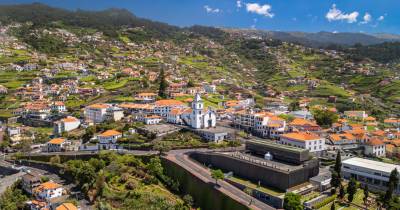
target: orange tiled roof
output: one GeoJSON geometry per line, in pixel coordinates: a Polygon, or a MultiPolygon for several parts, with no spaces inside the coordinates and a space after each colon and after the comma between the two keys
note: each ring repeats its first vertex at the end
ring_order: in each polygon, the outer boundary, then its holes
{"type": "Polygon", "coordinates": [[[60,101],[56,101],[55,103],[54,101],[54,105],[59,106],[64,106],[64,102],[60,101]]]}
{"type": "Polygon", "coordinates": [[[372,139],[367,142],[368,145],[375,146],[379,146],[384,144],[384,142],[382,140],[375,138],[372,139]]]}
{"type": "Polygon", "coordinates": [[[51,140],[47,143],[52,144],[61,144],[65,142],[65,139],[60,138],[56,138],[51,140]]]}
{"type": "Polygon", "coordinates": [[[105,104],[93,104],[88,106],[89,108],[98,109],[105,109],[109,107],[109,105],[105,104]]]}
{"type": "Polygon", "coordinates": [[[290,125],[295,126],[308,126],[306,125],[313,126],[318,126],[317,124],[308,120],[300,118],[295,118],[290,124],[290,125]]]}
{"type": "Polygon", "coordinates": [[[119,108],[134,109],[154,109],[154,106],[149,104],[140,104],[128,103],[124,103],[117,106],[121,107],[119,108]]]}
{"type": "Polygon", "coordinates": [[[77,210],[77,208],[74,204],[70,203],[64,203],[62,204],[55,209],[57,210],[77,210]]]}
{"type": "Polygon", "coordinates": [[[35,189],[36,192],[44,190],[51,190],[56,189],[62,187],[62,185],[56,183],[51,181],[43,183],[36,188],[35,187],[36,191],[35,189]]]}
{"type": "Polygon", "coordinates": [[[146,116],[145,118],[150,119],[160,119],[161,117],[157,115],[148,115],[150,116],[146,116]]]}
{"type": "Polygon", "coordinates": [[[345,133],[341,134],[333,134],[329,135],[329,139],[333,141],[348,140],[354,140],[355,138],[352,134],[348,133],[345,133]]]}
{"type": "Polygon", "coordinates": [[[385,136],[385,131],[381,130],[377,130],[377,131],[372,132],[373,135],[378,136],[385,136]]]}
{"type": "Polygon", "coordinates": [[[99,136],[106,137],[114,136],[118,135],[122,135],[123,134],[119,132],[114,130],[108,130],[106,131],[99,135],[99,136]]]}
{"type": "Polygon", "coordinates": [[[136,96],[140,97],[144,97],[155,96],[158,94],[145,92],[144,93],[140,93],[136,96]]]}
{"type": "Polygon", "coordinates": [[[317,135],[313,133],[305,132],[299,132],[297,133],[293,132],[295,133],[290,133],[282,134],[281,137],[287,138],[299,141],[303,141],[314,140],[320,139],[321,138],[317,135]]]}
{"type": "Polygon", "coordinates": [[[180,101],[171,99],[167,99],[163,100],[159,100],[155,102],[155,105],[158,106],[180,106],[184,105],[184,103],[180,101]]]}
{"type": "Polygon", "coordinates": [[[66,118],[62,119],[62,121],[67,122],[76,122],[80,120],[76,118],[71,116],[67,116],[66,118]]]}
{"type": "Polygon", "coordinates": [[[367,117],[364,119],[367,121],[376,121],[376,118],[375,118],[371,116],[367,117]]]}
{"type": "Polygon", "coordinates": [[[392,118],[387,118],[389,119],[385,119],[384,122],[385,123],[400,123],[400,119],[392,118]]]}

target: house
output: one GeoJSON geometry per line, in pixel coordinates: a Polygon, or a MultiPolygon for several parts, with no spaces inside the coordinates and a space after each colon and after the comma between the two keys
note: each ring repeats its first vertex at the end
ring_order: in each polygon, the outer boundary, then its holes
{"type": "Polygon", "coordinates": [[[177,100],[169,99],[165,99],[163,100],[159,100],[155,102],[154,113],[155,114],[159,115],[162,117],[167,117],[167,115],[172,109],[177,108],[183,108],[187,106],[182,102],[177,100]]]}
{"type": "Polygon", "coordinates": [[[384,124],[388,125],[389,126],[396,127],[400,127],[400,119],[394,118],[389,118],[384,120],[384,124]]]}
{"type": "Polygon", "coordinates": [[[63,192],[63,188],[62,185],[56,183],[51,181],[40,184],[38,187],[37,187],[33,189],[34,195],[38,198],[42,200],[49,200],[53,198],[61,197],[63,192]]]}
{"type": "Polygon", "coordinates": [[[110,105],[106,104],[95,104],[85,107],[84,114],[85,120],[86,122],[101,123],[105,121],[106,119],[107,109],[111,107],[110,105]]]}
{"type": "Polygon", "coordinates": [[[204,86],[203,84],[203,89],[204,89],[206,93],[210,93],[212,94],[216,92],[216,85],[205,84],[204,86]]]}
{"type": "Polygon", "coordinates": [[[57,138],[50,140],[47,144],[44,151],[49,152],[60,152],[64,150],[66,145],[68,143],[65,139],[61,138],[57,138]]]}
{"type": "Polygon", "coordinates": [[[31,195],[33,194],[33,189],[37,187],[41,184],[41,179],[39,175],[35,173],[31,172],[28,173],[22,176],[21,182],[22,188],[24,191],[31,195]]]}
{"type": "Polygon", "coordinates": [[[68,132],[78,128],[79,127],[81,123],[79,119],[76,118],[71,116],[67,116],[67,117],[55,122],[54,123],[54,132],[53,130],[54,135],[58,136],[60,135],[64,132],[68,132]]]}
{"type": "Polygon", "coordinates": [[[147,125],[152,125],[159,124],[161,120],[162,120],[160,116],[156,115],[139,114],[138,114],[136,119],[141,122],[142,122],[147,125]]]}
{"type": "Polygon", "coordinates": [[[28,204],[30,208],[28,209],[33,210],[49,210],[50,208],[50,207],[49,203],[48,203],[44,201],[34,200],[32,200],[26,203],[28,204]]]}
{"type": "Polygon", "coordinates": [[[349,149],[356,148],[360,145],[357,143],[359,143],[354,135],[350,133],[343,133],[339,134],[333,134],[329,135],[326,143],[329,144],[332,150],[336,150],[349,149]]]}
{"type": "Polygon", "coordinates": [[[293,111],[289,113],[289,115],[293,115],[295,118],[299,118],[308,120],[312,120],[313,119],[313,115],[311,114],[312,113],[306,110],[299,110],[297,111],[293,111]]]}
{"type": "Polygon", "coordinates": [[[291,122],[289,124],[290,129],[294,130],[303,131],[320,131],[321,129],[319,125],[314,122],[311,121],[306,119],[300,118],[296,118],[291,122]]]}
{"type": "Polygon", "coordinates": [[[97,138],[99,142],[100,148],[105,149],[112,149],[116,148],[116,144],[118,139],[122,137],[122,133],[119,132],[114,130],[108,130],[104,132],[97,136],[97,138]]]}
{"type": "Polygon", "coordinates": [[[188,115],[192,112],[192,109],[190,108],[173,108],[167,115],[167,122],[173,124],[184,124],[186,123],[182,120],[188,115]]]}
{"type": "Polygon", "coordinates": [[[372,138],[364,144],[364,154],[368,156],[381,157],[385,157],[386,155],[386,148],[385,143],[381,140],[377,138],[372,138]]]}
{"type": "Polygon", "coordinates": [[[124,117],[124,114],[123,109],[115,106],[111,106],[106,109],[105,120],[114,122],[119,121],[124,117]]]}
{"type": "Polygon", "coordinates": [[[117,106],[121,108],[127,113],[144,113],[149,114],[154,113],[154,105],[149,104],[145,104],[127,103],[123,103],[117,106]]]}
{"type": "Polygon", "coordinates": [[[62,204],[55,208],[55,210],[79,210],[74,204],[70,203],[62,203],[62,204]]]}
{"type": "Polygon", "coordinates": [[[344,114],[345,117],[351,119],[359,120],[363,120],[368,117],[368,116],[365,111],[345,111],[344,114]]]}
{"type": "Polygon", "coordinates": [[[64,103],[65,102],[59,101],[55,101],[57,102],[53,102],[51,105],[51,110],[53,111],[60,112],[64,112],[66,111],[66,107],[64,103]]]}
{"type": "Polygon", "coordinates": [[[311,152],[319,154],[323,151],[325,150],[325,139],[313,133],[307,132],[295,132],[291,133],[288,133],[280,135],[280,138],[279,143],[286,145],[307,149],[311,152]]]}
{"type": "Polygon", "coordinates": [[[135,96],[135,100],[138,101],[140,101],[142,103],[152,103],[156,100],[157,96],[157,94],[153,93],[143,92],[145,93],[140,93],[135,96]]]}

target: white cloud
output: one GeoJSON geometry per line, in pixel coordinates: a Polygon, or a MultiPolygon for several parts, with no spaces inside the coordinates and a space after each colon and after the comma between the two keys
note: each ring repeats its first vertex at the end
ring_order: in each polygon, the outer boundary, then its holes
{"type": "Polygon", "coordinates": [[[365,24],[369,23],[372,19],[372,17],[368,12],[364,14],[366,15],[363,16],[363,21],[359,23],[364,24],[365,24]]]}
{"type": "Polygon", "coordinates": [[[348,23],[352,23],[357,22],[357,17],[359,16],[359,12],[355,11],[351,13],[344,13],[340,10],[336,8],[336,4],[333,4],[331,9],[328,12],[325,17],[331,22],[332,21],[344,20],[348,22],[348,23]]]}
{"type": "Polygon", "coordinates": [[[204,9],[205,9],[207,13],[218,13],[222,11],[223,10],[221,10],[218,8],[211,8],[210,6],[206,5],[205,4],[204,9]]]}
{"type": "Polygon", "coordinates": [[[237,8],[241,8],[243,5],[242,6],[242,1],[238,0],[236,2],[236,6],[237,8]]]}
{"type": "Polygon", "coordinates": [[[384,16],[380,16],[378,19],[378,21],[382,21],[386,18],[384,16]]]}
{"type": "Polygon", "coordinates": [[[331,32],[335,34],[339,33],[336,29],[335,31],[331,32]]]}
{"type": "Polygon", "coordinates": [[[272,8],[271,5],[267,4],[261,5],[257,3],[247,3],[246,5],[246,9],[248,12],[257,14],[265,16],[270,18],[274,17],[274,15],[271,11],[272,8]]]}

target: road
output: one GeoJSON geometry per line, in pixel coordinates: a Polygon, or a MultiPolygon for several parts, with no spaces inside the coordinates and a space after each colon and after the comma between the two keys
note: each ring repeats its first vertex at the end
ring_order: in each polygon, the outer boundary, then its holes
{"type": "MultiPolygon", "coordinates": [[[[214,183],[215,181],[211,176],[209,169],[197,163],[190,159],[186,153],[190,151],[208,151],[205,149],[201,149],[197,150],[174,150],[169,152],[165,158],[176,163],[206,183],[214,183]]],[[[222,180],[217,182],[219,186],[214,188],[219,191],[252,209],[257,210],[271,210],[276,209],[250,196],[241,190],[226,182],[222,180]],[[249,206],[250,199],[253,203],[249,206]]]]}
{"type": "MultiPolygon", "coordinates": [[[[64,155],[68,155],[72,156],[77,155],[83,155],[98,154],[98,152],[97,151],[91,152],[93,151],[70,151],[66,152],[50,152],[52,153],[44,152],[29,153],[26,155],[35,156],[45,156],[64,155]]],[[[157,155],[158,153],[158,151],[152,151],[134,150],[129,150],[121,149],[119,150],[114,150],[117,152],[121,154],[131,154],[136,156],[153,155],[157,155]]]]}

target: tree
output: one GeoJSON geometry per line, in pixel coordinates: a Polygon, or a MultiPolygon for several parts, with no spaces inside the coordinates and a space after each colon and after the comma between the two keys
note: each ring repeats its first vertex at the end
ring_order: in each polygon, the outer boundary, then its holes
{"type": "Polygon", "coordinates": [[[169,143],[165,141],[159,141],[161,142],[156,142],[158,143],[154,145],[153,148],[155,150],[159,151],[159,155],[161,156],[162,155],[166,152],[168,152],[172,148],[170,143],[169,143]]]}
{"type": "Polygon", "coordinates": [[[166,98],[167,96],[166,90],[168,86],[168,84],[165,78],[165,73],[163,68],[162,68],[159,75],[158,79],[159,83],[159,87],[158,96],[162,98],[166,98]]]}
{"type": "Polygon", "coordinates": [[[366,206],[367,204],[368,199],[369,195],[369,192],[368,185],[365,185],[364,189],[362,190],[364,190],[363,195],[364,193],[363,201],[366,206]]]}
{"type": "Polygon", "coordinates": [[[330,209],[333,210],[335,210],[335,202],[332,202],[330,209]]]}
{"type": "Polygon", "coordinates": [[[397,170],[398,169],[393,169],[395,170],[392,170],[390,175],[388,184],[388,188],[385,194],[384,199],[383,201],[385,206],[388,206],[390,201],[391,201],[393,197],[393,193],[396,188],[397,188],[399,181],[399,174],[397,170]]]}
{"type": "Polygon", "coordinates": [[[342,199],[345,197],[345,191],[343,186],[341,185],[340,184],[339,193],[339,198],[342,199]]]}
{"type": "Polygon", "coordinates": [[[289,105],[289,111],[295,111],[300,110],[300,105],[298,101],[293,101],[295,102],[291,102],[289,105]]]}
{"type": "Polygon", "coordinates": [[[86,127],[85,133],[82,137],[82,142],[83,140],[82,144],[83,143],[89,142],[91,138],[92,138],[94,134],[96,129],[94,128],[96,127],[91,126],[87,128],[86,127]]]}
{"type": "Polygon", "coordinates": [[[56,164],[60,164],[61,162],[60,156],[58,155],[54,156],[50,158],[50,163],[54,165],[56,164]]]}
{"type": "Polygon", "coordinates": [[[341,155],[339,150],[337,153],[337,154],[335,162],[334,170],[332,174],[332,178],[330,184],[331,182],[332,187],[336,188],[335,189],[341,185],[341,180],[342,182],[341,175],[341,165],[342,167],[341,159],[341,155]]]}
{"type": "Polygon", "coordinates": [[[357,191],[357,183],[355,179],[353,178],[351,178],[347,188],[348,198],[349,202],[352,202],[354,198],[354,196],[357,191]]]}
{"type": "Polygon", "coordinates": [[[246,187],[244,190],[244,192],[250,196],[250,198],[251,196],[250,201],[248,205],[251,205],[253,201],[253,196],[252,198],[253,194],[253,190],[250,188],[246,187]]]}
{"type": "Polygon", "coordinates": [[[147,167],[151,173],[152,175],[161,177],[163,174],[163,169],[160,158],[159,157],[155,157],[151,159],[150,158],[149,165],[148,163],[147,167]]]}
{"type": "Polygon", "coordinates": [[[314,118],[319,126],[326,128],[327,128],[331,127],[333,123],[337,122],[338,118],[338,115],[334,112],[325,110],[315,110],[313,114],[314,118]]]}
{"type": "Polygon", "coordinates": [[[284,203],[283,208],[286,210],[303,210],[303,206],[301,202],[301,196],[295,193],[289,192],[291,193],[286,193],[284,199],[284,203]]]}
{"type": "Polygon", "coordinates": [[[194,200],[192,196],[188,194],[184,195],[186,196],[182,196],[184,197],[182,198],[185,204],[190,207],[194,205],[194,200]]]}
{"type": "Polygon", "coordinates": [[[215,178],[215,182],[216,186],[218,184],[218,180],[221,179],[225,178],[224,177],[224,173],[219,169],[215,170],[211,170],[211,175],[214,180],[215,178]]]}

